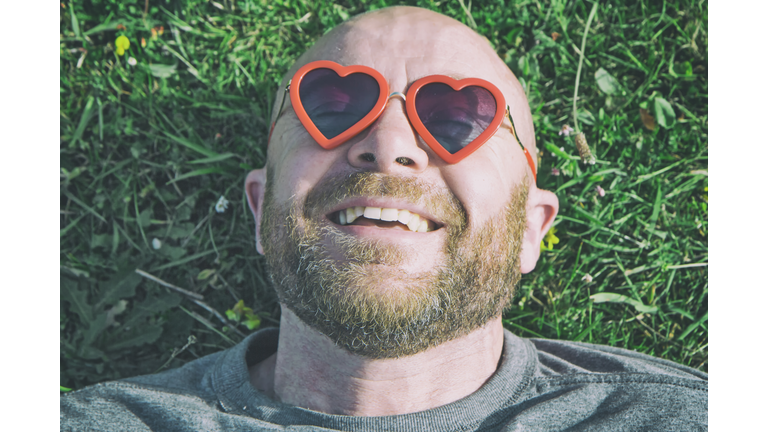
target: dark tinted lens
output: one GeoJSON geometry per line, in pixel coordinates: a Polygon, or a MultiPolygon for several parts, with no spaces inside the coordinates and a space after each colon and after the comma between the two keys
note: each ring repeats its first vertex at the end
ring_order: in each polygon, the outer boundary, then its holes
{"type": "Polygon", "coordinates": [[[457,92],[445,83],[430,83],[420,89],[416,96],[415,105],[419,118],[426,128],[438,142],[442,146],[449,152],[454,154],[476,139],[489,126],[495,115],[497,107],[495,99],[490,92],[482,88],[474,86],[466,87],[457,92]]]}
{"type": "Polygon", "coordinates": [[[361,73],[351,74],[342,78],[335,71],[328,69],[318,69],[310,72],[303,78],[299,90],[299,96],[306,113],[321,133],[328,139],[334,138],[358,122],[372,110],[379,96],[380,91],[378,83],[373,77],[361,73]]]}

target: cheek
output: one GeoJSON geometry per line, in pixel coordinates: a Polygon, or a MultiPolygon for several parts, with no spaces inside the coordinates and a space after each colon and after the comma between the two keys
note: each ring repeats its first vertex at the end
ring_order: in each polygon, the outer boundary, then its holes
{"type": "Polygon", "coordinates": [[[289,141],[283,141],[287,143],[280,152],[271,159],[271,167],[275,167],[274,180],[278,186],[276,188],[276,197],[281,203],[298,197],[305,197],[310,189],[317,184],[333,164],[335,152],[324,150],[311,139],[312,138],[293,141],[294,145],[289,141]]]}
{"type": "Polygon", "coordinates": [[[509,196],[504,188],[500,187],[499,177],[490,172],[478,172],[472,175],[460,175],[446,176],[446,182],[451,191],[455,194],[464,207],[468,215],[470,226],[474,226],[482,224],[499,211],[503,204],[504,198],[509,196]]]}
{"type": "Polygon", "coordinates": [[[458,164],[447,166],[443,169],[443,175],[448,186],[461,202],[468,214],[471,226],[481,225],[504,209],[509,201],[513,187],[521,183],[524,175],[510,155],[495,151],[491,148],[482,148],[458,164]]]}

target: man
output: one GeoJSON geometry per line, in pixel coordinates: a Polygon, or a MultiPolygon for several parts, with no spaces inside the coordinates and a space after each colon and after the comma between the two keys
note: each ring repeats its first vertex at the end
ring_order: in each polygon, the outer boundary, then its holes
{"type": "Polygon", "coordinates": [[[393,7],[356,17],[323,36],[289,71],[290,90],[278,93],[266,167],[250,173],[246,181],[247,198],[256,220],[258,252],[265,253],[282,308],[280,329],[263,329],[233,348],[161,374],[96,385],[62,397],[62,429],[159,430],[273,430],[291,426],[303,430],[706,430],[707,375],[690,368],[625,350],[589,344],[521,339],[502,328],[501,315],[521,274],[534,270],[540,243],[558,211],[557,197],[535,185],[535,139],[530,112],[522,88],[514,76],[482,37],[452,19],[419,8],[393,7]]]}

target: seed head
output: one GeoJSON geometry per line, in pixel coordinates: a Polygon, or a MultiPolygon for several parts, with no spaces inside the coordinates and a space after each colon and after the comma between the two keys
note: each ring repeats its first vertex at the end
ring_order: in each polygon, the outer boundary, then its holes
{"type": "Polygon", "coordinates": [[[583,132],[576,133],[575,144],[579,153],[582,163],[586,164],[595,165],[596,160],[589,147],[585,136],[583,132]]]}

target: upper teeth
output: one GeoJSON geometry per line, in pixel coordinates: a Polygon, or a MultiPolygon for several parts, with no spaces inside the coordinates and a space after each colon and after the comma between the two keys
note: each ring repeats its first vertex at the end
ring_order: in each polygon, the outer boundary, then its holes
{"type": "Polygon", "coordinates": [[[339,212],[339,220],[341,225],[345,225],[353,223],[358,217],[362,216],[368,219],[387,221],[398,221],[407,226],[412,232],[426,232],[431,230],[431,222],[410,211],[392,208],[370,207],[357,206],[348,208],[339,212]]]}

